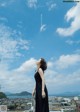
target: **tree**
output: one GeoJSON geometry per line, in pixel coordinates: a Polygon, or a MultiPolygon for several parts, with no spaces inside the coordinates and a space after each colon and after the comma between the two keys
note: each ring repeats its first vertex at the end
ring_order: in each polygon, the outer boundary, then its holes
{"type": "Polygon", "coordinates": [[[7,97],[3,92],[0,92],[0,99],[4,98],[8,98],[7,97]]]}

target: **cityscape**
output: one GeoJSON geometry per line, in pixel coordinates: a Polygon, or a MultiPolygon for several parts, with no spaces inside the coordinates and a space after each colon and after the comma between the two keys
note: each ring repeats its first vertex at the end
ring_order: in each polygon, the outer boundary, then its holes
{"type": "MultiPolygon", "coordinates": [[[[50,94],[48,99],[49,101],[49,111],[52,112],[80,112],[80,96],[68,96],[70,97],[66,96],[50,96],[50,94]]],[[[13,97],[9,97],[9,96],[5,98],[3,97],[4,98],[0,98],[0,106],[4,107],[5,110],[6,108],[6,111],[15,112],[20,112],[18,111],[23,112],[35,112],[35,97],[30,96],[32,95],[27,95],[29,96],[25,96],[24,98],[13,97]]],[[[1,91],[0,93],[2,93],[1,91]]],[[[1,112],[3,112],[2,110],[1,112]]]]}

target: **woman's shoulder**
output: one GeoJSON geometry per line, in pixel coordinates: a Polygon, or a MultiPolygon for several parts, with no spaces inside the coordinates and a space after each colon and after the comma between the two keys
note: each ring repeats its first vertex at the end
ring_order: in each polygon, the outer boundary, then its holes
{"type": "Polygon", "coordinates": [[[43,71],[41,67],[37,70],[39,71],[43,71]]]}

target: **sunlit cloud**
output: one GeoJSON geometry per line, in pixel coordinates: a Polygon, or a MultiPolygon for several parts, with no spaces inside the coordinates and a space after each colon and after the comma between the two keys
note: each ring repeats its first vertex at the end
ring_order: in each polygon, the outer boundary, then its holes
{"type": "Polygon", "coordinates": [[[36,62],[37,60],[33,58],[31,58],[31,59],[24,62],[19,68],[15,69],[16,72],[24,73],[31,70],[32,68],[33,70],[36,66],[36,62]]]}
{"type": "Polygon", "coordinates": [[[66,55],[61,55],[58,60],[54,62],[54,66],[56,66],[56,68],[61,69],[70,68],[68,67],[72,66],[76,65],[76,63],[80,62],[80,55],[78,54],[73,54],[69,55],[70,54],[66,55]]]}
{"type": "Polygon", "coordinates": [[[71,23],[70,27],[66,28],[57,28],[57,33],[59,33],[59,35],[64,36],[72,36],[75,32],[80,30],[80,12],[79,11],[80,7],[80,3],[78,3],[70,9],[68,11],[65,16],[65,18],[67,21],[67,22],[72,19],[73,19],[71,23]]]}

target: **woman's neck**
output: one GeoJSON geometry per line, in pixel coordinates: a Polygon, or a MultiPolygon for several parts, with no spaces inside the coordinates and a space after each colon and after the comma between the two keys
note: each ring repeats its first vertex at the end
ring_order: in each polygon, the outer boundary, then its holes
{"type": "Polygon", "coordinates": [[[37,66],[37,72],[39,70],[40,66],[37,66]]]}

